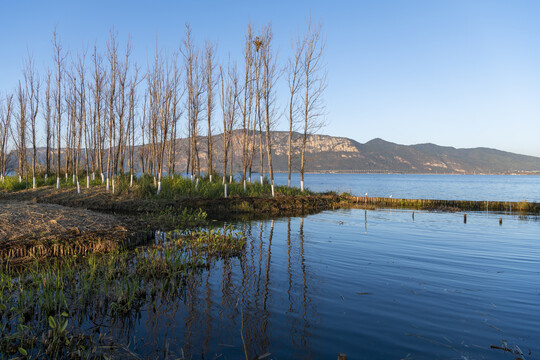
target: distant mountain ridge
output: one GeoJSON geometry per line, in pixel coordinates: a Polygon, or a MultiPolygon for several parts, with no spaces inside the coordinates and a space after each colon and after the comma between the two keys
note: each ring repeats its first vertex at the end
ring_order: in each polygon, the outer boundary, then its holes
{"type": "MultiPolygon", "coordinates": [[[[453,174],[540,174],[540,158],[487,148],[460,149],[432,144],[402,145],[376,138],[363,144],[349,138],[324,135],[310,135],[308,139],[306,149],[306,172],[402,173],[453,174]]],[[[287,172],[288,132],[282,131],[271,132],[273,164],[276,172],[287,172]]],[[[241,169],[242,153],[242,140],[240,131],[235,131],[233,136],[234,156],[234,168],[237,172],[241,169]]],[[[185,168],[187,161],[187,139],[177,139],[177,169],[185,168]]],[[[300,165],[301,134],[293,132],[293,171],[299,171],[300,165]]],[[[219,171],[222,167],[222,136],[217,134],[214,138],[214,163],[219,171]]],[[[206,169],[206,137],[199,137],[201,169],[206,169]]],[[[257,151],[253,160],[253,170],[257,171],[259,167],[259,156],[257,151]]]]}
{"type": "MultiPolygon", "coordinates": [[[[363,144],[349,138],[324,135],[309,135],[306,148],[306,172],[380,173],[447,174],[540,174],[540,158],[512,153],[489,148],[476,148],[462,149],[446,146],[441,146],[429,143],[412,145],[401,145],[376,138],[363,144]]],[[[271,134],[274,172],[287,172],[288,132],[274,130],[271,134]]],[[[187,165],[188,139],[179,137],[176,141],[176,171],[185,171],[187,165]]],[[[242,130],[235,130],[233,134],[233,167],[235,172],[241,171],[242,163],[242,130]]],[[[213,162],[215,170],[222,171],[223,151],[222,134],[213,135],[213,162]]],[[[293,172],[298,172],[300,168],[301,133],[293,132],[293,172]]],[[[201,171],[205,171],[207,162],[207,138],[201,135],[198,139],[198,148],[201,171]]],[[[258,172],[260,162],[257,142],[252,168],[253,172],[258,172]]],[[[39,163],[44,163],[44,148],[39,148],[39,163]]],[[[138,155],[140,145],[135,150],[139,170],[140,159],[138,155]]],[[[266,149],[264,149],[264,171],[266,174],[266,149]]],[[[263,133],[263,143],[266,135],[263,133]]],[[[258,132],[255,137],[259,138],[258,132]]]]}

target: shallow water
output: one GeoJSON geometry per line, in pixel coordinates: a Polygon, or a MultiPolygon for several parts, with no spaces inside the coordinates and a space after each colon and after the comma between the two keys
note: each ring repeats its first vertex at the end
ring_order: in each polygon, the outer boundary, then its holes
{"type": "Polygon", "coordinates": [[[149,306],[128,324],[115,326],[113,331],[118,338],[130,342],[134,351],[148,357],[181,356],[201,358],[240,359],[247,351],[249,359],[269,353],[269,358],[337,358],[338,352],[346,353],[350,359],[514,359],[517,355],[490,348],[490,345],[519,347],[527,359],[539,358],[540,354],[540,223],[539,219],[483,213],[469,213],[465,225],[462,213],[441,213],[415,212],[407,211],[383,211],[339,210],[306,217],[240,224],[248,237],[244,257],[215,262],[210,268],[188,279],[184,300],[149,306]]]}
{"type": "MultiPolygon", "coordinates": [[[[519,201],[540,202],[540,176],[512,175],[438,175],[372,174],[305,174],[305,186],[313,191],[320,192],[330,191],[347,192],[356,196],[362,196],[367,192],[369,196],[382,197],[387,197],[391,195],[396,198],[453,200],[504,201],[519,201]]],[[[279,185],[286,185],[288,175],[284,173],[275,174],[275,182],[279,185]]],[[[300,174],[292,174],[292,185],[300,187],[300,174]]]]}

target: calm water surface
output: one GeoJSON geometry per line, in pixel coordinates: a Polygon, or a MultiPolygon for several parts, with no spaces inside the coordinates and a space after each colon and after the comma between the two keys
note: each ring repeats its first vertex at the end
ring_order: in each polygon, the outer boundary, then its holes
{"type": "Polygon", "coordinates": [[[538,219],[502,215],[503,225],[498,225],[501,215],[480,213],[468,214],[467,224],[463,223],[463,214],[416,212],[397,211],[340,210],[306,217],[240,224],[248,238],[245,254],[240,258],[216,261],[210,268],[189,279],[184,301],[150,306],[128,324],[118,327],[116,337],[127,339],[142,356],[158,357],[164,354],[197,358],[242,359],[246,349],[250,359],[266,355],[273,359],[335,359],[340,351],[353,359],[514,359],[517,355],[489,348],[491,344],[501,346],[505,340],[509,347],[522,349],[524,359],[540,359],[540,223],[538,219]]]}
{"type": "MultiPolygon", "coordinates": [[[[391,195],[395,198],[425,199],[462,200],[499,201],[521,201],[540,202],[540,176],[484,175],[414,175],[392,174],[305,174],[305,186],[313,191],[322,192],[328,191],[347,192],[357,196],[363,195],[367,192],[369,196],[382,197],[387,197],[391,195]]],[[[288,175],[284,173],[275,174],[275,183],[281,185],[286,185],[288,175]]],[[[300,187],[300,174],[292,174],[292,184],[300,187]]]]}

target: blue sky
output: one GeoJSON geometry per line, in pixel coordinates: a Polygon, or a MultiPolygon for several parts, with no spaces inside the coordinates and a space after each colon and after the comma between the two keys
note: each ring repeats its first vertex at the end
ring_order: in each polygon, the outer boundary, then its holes
{"type": "Polygon", "coordinates": [[[249,21],[258,26],[272,21],[280,61],[284,64],[288,56],[292,36],[303,30],[308,16],[322,22],[327,44],[326,55],[328,86],[326,93],[327,125],[321,132],[365,142],[376,137],[403,144],[431,142],[454,147],[488,147],[540,157],[540,20],[540,1],[483,1],[479,0],[397,1],[168,1],[2,1],[0,15],[0,93],[13,90],[21,77],[22,62],[30,51],[42,73],[52,60],[51,35],[55,26],[65,48],[75,52],[95,42],[104,49],[110,29],[114,27],[122,40],[132,37],[134,60],[144,67],[154,50],[157,38],[159,47],[172,52],[177,49],[183,37],[185,23],[189,22],[197,39],[202,43],[206,39],[218,42],[220,58],[225,62],[228,55],[240,58],[244,32],[249,21]]]}

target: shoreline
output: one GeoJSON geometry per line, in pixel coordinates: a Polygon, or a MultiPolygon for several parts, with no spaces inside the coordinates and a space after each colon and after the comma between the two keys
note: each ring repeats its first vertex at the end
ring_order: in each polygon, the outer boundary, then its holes
{"type": "Polygon", "coordinates": [[[5,210],[0,215],[6,225],[0,246],[0,261],[8,260],[14,262],[69,255],[84,255],[95,252],[106,252],[121,248],[129,248],[146,243],[151,240],[155,231],[170,231],[193,226],[192,220],[195,214],[203,212],[209,221],[194,224],[198,226],[208,226],[211,221],[231,222],[304,216],[328,210],[345,209],[361,209],[365,210],[392,209],[450,212],[490,212],[517,215],[540,215],[540,203],[525,202],[443,200],[431,199],[408,199],[354,196],[334,193],[303,195],[253,196],[234,196],[227,198],[184,197],[175,199],[161,198],[139,198],[129,194],[112,194],[106,191],[104,186],[97,186],[86,189],[79,194],[74,188],[55,189],[51,185],[34,190],[0,193],[0,205],[5,210]]]}

